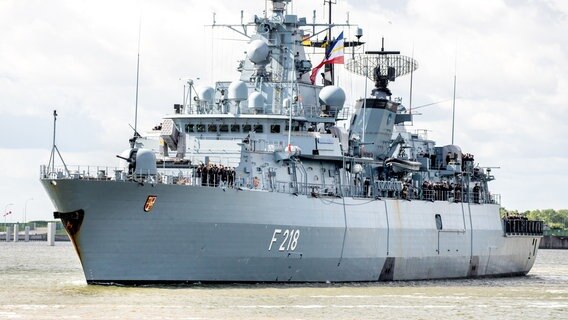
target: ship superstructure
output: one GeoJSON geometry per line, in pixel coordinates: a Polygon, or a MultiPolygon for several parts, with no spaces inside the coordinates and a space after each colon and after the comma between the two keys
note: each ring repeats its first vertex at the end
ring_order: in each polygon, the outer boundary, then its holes
{"type": "Polygon", "coordinates": [[[526,274],[532,268],[542,233],[542,222],[499,217],[499,195],[490,193],[488,182],[494,179],[490,169],[476,166],[473,155],[465,153],[456,145],[438,146],[424,132],[412,132],[405,126],[414,116],[391,94],[388,83],[417,69],[417,62],[396,52],[384,50],[360,53],[346,64],[346,68],[373,81],[375,86],[366,97],[357,101],[347,129],[337,123],[344,115],[345,92],[339,87],[313,85],[310,77],[313,66],[304,51],[305,27],[313,27],[305,19],[287,13],[288,0],[272,0],[272,15],[254,18],[246,56],[239,64],[240,78],[235,81],[217,82],[214,87],[195,87],[190,83],[187,98],[146,137],[134,136],[129,149],[119,155],[123,162],[118,169],[96,168],[96,175],[80,170],[54,170],[52,166],[42,166],[41,179],[57,210],[55,216],[63,221],[79,255],[88,283],[210,282],[289,282],[406,280],[526,274]]]}

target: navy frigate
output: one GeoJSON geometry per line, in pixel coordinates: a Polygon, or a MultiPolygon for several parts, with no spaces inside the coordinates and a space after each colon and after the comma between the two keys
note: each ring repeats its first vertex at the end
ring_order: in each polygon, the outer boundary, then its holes
{"type": "Polygon", "coordinates": [[[490,169],[476,165],[473,154],[464,153],[457,145],[437,146],[424,132],[412,132],[407,125],[414,115],[391,92],[387,84],[418,69],[417,61],[393,51],[356,52],[362,33],[358,27],[353,42],[334,31],[351,25],[311,23],[287,11],[291,0],[271,0],[272,11],[239,26],[255,32],[242,32],[248,39],[246,57],[238,64],[239,80],[218,82],[213,86],[195,86],[190,80],[184,101],[143,137],[136,132],[128,149],[119,154],[120,167],[55,167],[54,160],[41,168],[41,182],[55,206],[54,216],[62,221],[78,254],[88,283],[251,282],[337,282],[436,279],[526,275],[534,264],[542,232],[542,222],[500,216],[500,196],[489,192],[489,182],[495,178],[490,169]],[[346,93],[324,72],[324,85],[313,84],[320,67],[343,62],[345,46],[353,48],[352,60],[345,61],[345,69],[371,80],[375,87],[351,108],[344,108],[346,93]],[[315,36],[327,32],[324,60],[316,67],[306,54],[306,46],[321,47],[315,36]],[[337,124],[346,119],[348,127],[337,124]]]}

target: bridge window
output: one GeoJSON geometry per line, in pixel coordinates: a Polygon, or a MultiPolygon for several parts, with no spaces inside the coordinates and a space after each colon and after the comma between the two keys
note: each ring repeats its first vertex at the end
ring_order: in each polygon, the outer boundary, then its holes
{"type": "Polygon", "coordinates": [[[270,129],[271,131],[269,132],[274,133],[280,133],[280,125],[274,124],[272,125],[271,125],[270,129]]]}
{"type": "Polygon", "coordinates": [[[252,131],[252,126],[247,124],[246,124],[244,125],[243,126],[243,133],[248,133],[252,131]]]}
{"type": "Polygon", "coordinates": [[[254,132],[259,133],[263,133],[263,125],[259,124],[255,124],[257,125],[254,125],[254,132]]]}
{"type": "Polygon", "coordinates": [[[209,124],[211,125],[208,125],[208,132],[212,133],[216,133],[217,131],[217,125],[213,124],[209,124]]]}
{"type": "Polygon", "coordinates": [[[196,127],[196,132],[205,132],[206,130],[206,129],[205,125],[201,124],[197,124],[196,127]]]}
{"type": "Polygon", "coordinates": [[[436,214],[435,217],[436,222],[436,226],[438,230],[442,230],[443,228],[442,219],[440,214],[436,214]]]}
{"type": "Polygon", "coordinates": [[[224,133],[230,132],[229,131],[229,126],[226,124],[223,124],[219,125],[219,132],[224,133]]]}
{"type": "Polygon", "coordinates": [[[240,125],[238,124],[232,124],[230,127],[231,132],[234,133],[240,133],[240,125]]]}
{"type": "Polygon", "coordinates": [[[186,133],[190,133],[195,132],[195,125],[193,124],[187,124],[185,127],[185,131],[186,133]]]}

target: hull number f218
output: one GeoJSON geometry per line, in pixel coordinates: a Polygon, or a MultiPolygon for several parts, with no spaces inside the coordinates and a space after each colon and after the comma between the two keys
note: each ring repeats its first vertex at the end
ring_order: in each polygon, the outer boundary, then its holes
{"type": "Polygon", "coordinates": [[[278,247],[278,251],[293,251],[296,249],[300,235],[300,230],[288,229],[275,229],[271,240],[268,249],[270,252],[274,244],[274,248],[278,247]]]}

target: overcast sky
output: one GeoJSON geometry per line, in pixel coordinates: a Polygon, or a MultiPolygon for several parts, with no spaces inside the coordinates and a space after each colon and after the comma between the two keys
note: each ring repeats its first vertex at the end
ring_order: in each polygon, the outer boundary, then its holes
{"type": "MultiPolygon", "coordinates": [[[[240,9],[247,21],[255,14],[262,15],[264,0],[230,1],[165,0],[161,1],[51,0],[0,0],[0,166],[0,209],[14,212],[7,221],[22,221],[26,203],[28,219],[52,219],[54,208],[39,183],[39,166],[49,161],[52,135],[52,109],[58,109],[57,145],[68,165],[116,165],[115,155],[127,148],[133,122],[139,21],[141,25],[139,128],[148,129],[160,122],[161,116],[172,111],[172,105],[182,101],[183,79],[191,78],[202,84],[212,84],[217,80],[237,80],[236,62],[247,48],[242,36],[209,27],[215,11],[217,23],[240,23],[240,9]]],[[[386,50],[400,50],[420,63],[414,76],[413,106],[445,101],[422,109],[409,130],[429,129],[428,136],[442,146],[451,143],[451,102],[454,70],[457,70],[456,143],[466,152],[474,154],[481,166],[501,167],[494,171],[497,180],[491,183],[492,193],[502,195],[502,205],[508,209],[568,208],[566,185],[568,178],[568,1],[561,0],[338,0],[333,19],[340,24],[348,19],[363,28],[367,50],[380,50],[381,37],[385,37],[386,50]]],[[[363,94],[364,82],[360,77],[339,71],[339,82],[346,90],[350,104],[363,94]]],[[[293,11],[311,22],[314,8],[319,22],[324,20],[323,1],[304,1],[294,3],[293,11]]],[[[408,104],[409,78],[399,78],[390,88],[408,104]]],[[[348,38],[356,30],[344,27],[345,34],[348,38]]],[[[317,64],[321,58],[314,56],[312,63],[317,64]]]]}

